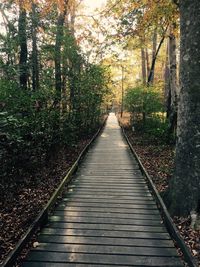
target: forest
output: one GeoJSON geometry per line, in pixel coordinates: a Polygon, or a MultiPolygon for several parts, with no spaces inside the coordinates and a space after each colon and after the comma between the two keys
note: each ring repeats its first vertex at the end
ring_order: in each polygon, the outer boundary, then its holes
{"type": "Polygon", "coordinates": [[[2,263],[48,201],[82,150],[104,123],[110,111],[115,112],[120,125],[124,129],[139,157],[143,163],[165,203],[181,235],[195,258],[200,262],[200,127],[200,32],[200,2],[196,0],[117,0],[98,1],[95,5],[91,0],[2,0],[0,4],[0,164],[1,168],[0,177],[0,262],[2,263]]]}

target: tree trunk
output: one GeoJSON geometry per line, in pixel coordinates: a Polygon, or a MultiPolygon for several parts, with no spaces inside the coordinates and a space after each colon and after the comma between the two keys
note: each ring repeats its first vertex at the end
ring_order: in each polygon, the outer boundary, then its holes
{"type": "Polygon", "coordinates": [[[57,31],[56,35],[55,52],[55,86],[57,94],[58,100],[59,102],[61,95],[62,86],[61,71],[61,48],[63,36],[64,14],[63,16],[63,13],[59,15],[57,22],[57,31]]]}
{"type": "Polygon", "coordinates": [[[147,77],[146,72],[146,61],[145,52],[144,48],[141,48],[141,56],[142,70],[142,77],[143,85],[146,85],[146,81],[147,77]]]}
{"type": "Polygon", "coordinates": [[[61,49],[63,41],[64,31],[63,27],[64,27],[65,18],[66,14],[66,4],[65,7],[64,11],[60,11],[60,14],[58,15],[57,24],[56,40],[55,47],[55,81],[56,97],[56,101],[57,103],[60,102],[62,93],[62,79],[61,60],[61,49]]]}
{"type": "Polygon", "coordinates": [[[174,28],[170,27],[169,46],[169,53],[170,73],[170,94],[171,98],[170,105],[169,120],[170,124],[169,129],[169,134],[175,133],[177,124],[177,67],[176,48],[176,38],[173,32],[174,28]]]}
{"type": "Polygon", "coordinates": [[[167,117],[168,119],[170,115],[171,100],[170,83],[170,76],[169,59],[169,42],[167,42],[166,56],[165,71],[164,75],[165,85],[165,89],[164,87],[165,93],[164,91],[165,95],[165,101],[167,117]]]}
{"type": "Polygon", "coordinates": [[[148,86],[152,85],[153,81],[155,66],[156,60],[161,47],[164,41],[165,37],[165,35],[163,35],[163,37],[161,39],[155,54],[153,59],[152,62],[148,78],[147,84],[148,86]]]}
{"type": "Polygon", "coordinates": [[[19,79],[20,85],[23,89],[27,89],[28,72],[27,59],[28,52],[27,45],[27,37],[26,26],[27,28],[26,21],[26,11],[22,6],[22,4],[20,4],[19,9],[20,7],[19,15],[18,28],[19,44],[20,48],[19,63],[19,79]]]}
{"type": "Polygon", "coordinates": [[[145,52],[146,56],[146,60],[147,74],[147,78],[149,76],[150,70],[149,56],[148,50],[146,47],[145,52]]]}
{"type": "Polygon", "coordinates": [[[72,36],[75,38],[75,26],[76,12],[75,13],[76,9],[75,0],[72,4],[70,14],[70,28],[72,36]]]}
{"type": "MultiPolygon", "coordinates": [[[[157,29],[155,29],[153,35],[152,51],[152,61],[153,63],[156,54],[157,46],[157,29]]],[[[154,82],[154,76],[155,72],[154,74],[155,67],[152,73],[151,81],[152,85],[154,82]]]]}
{"type": "Polygon", "coordinates": [[[33,2],[32,5],[32,29],[31,27],[32,35],[32,87],[34,91],[39,89],[39,70],[38,57],[37,40],[37,33],[38,21],[36,9],[36,6],[33,2]]]}
{"type": "Polygon", "coordinates": [[[199,121],[200,107],[200,57],[200,32],[196,29],[200,29],[200,4],[199,0],[180,0],[180,13],[181,35],[181,46],[180,51],[181,55],[180,68],[180,99],[178,109],[177,141],[176,149],[175,170],[174,176],[171,182],[169,195],[171,203],[170,204],[170,210],[173,214],[187,216],[190,211],[199,209],[200,195],[200,125],[199,121]]]}

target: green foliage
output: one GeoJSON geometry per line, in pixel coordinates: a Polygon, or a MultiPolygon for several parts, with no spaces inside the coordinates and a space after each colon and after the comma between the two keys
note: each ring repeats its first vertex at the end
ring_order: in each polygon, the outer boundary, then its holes
{"type": "Polygon", "coordinates": [[[144,131],[148,134],[156,138],[164,138],[166,141],[167,135],[168,123],[166,120],[166,116],[164,112],[163,98],[162,91],[162,86],[152,87],[137,86],[137,87],[129,89],[125,97],[125,106],[127,110],[131,113],[132,121],[132,125],[137,129],[135,130],[140,130],[144,131]]]}
{"type": "Polygon", "coordinates": [[[133,88],[129,89],[125,97],[125,105],[126,107],[129,112],[138,114],[142,113],[146,113],[146,115],[150,115],[157,112],[163,112],[163,106],[162,97],[160,93],[158,88],[152,87],[147,87],[140,86],[133,88]]]}
{"type": "MultiPolygon", "coordinates": [[[[20,59],[23,51],[21,48],[22,43],[25,45],[26,40],[21,40],[25,37],[20,35],[20,30],[14,27],[19,24],[19,17],[13,14],[13,21],[9,21],[5,33],[0,34],[0,126],[1,130],[0,139],[0,165],[3,166],[1,174],[5,178],[11,175],[16,178],[15,180],[19,179],[21,173],[25,171],[33,171],[45,164],[50,155],[55,153],[61,146],[72,146],[78,142],[81,138],[87,137],[95,131],[99,125],[103,110],[105,110],[103,104],[107,91],[108,76],[105,69],[99,65],[86,63],[85,57],[78,46],[71,28],[67,25],[58,25],[59,13],[55,3],[55,8],[49,10],[48,14],[39,14],[40,10],[40,5],[36,6],[37,18],[33,16],[28,8],[26,12],[26,18],[21,25],[27,37],[27,57],[24,62],[20,63],[20,59]],[[20,70],[24,68],[27,75],[25,85],[20,87],[20,70]],[[38,87],[33,86],[36,69],[38,74],[38,87]],[[56,73],[56,58],[59,63],[59,77],[55,75],[56,73]],[[35,20],[37,20],[34,30],[32,28],[35,20]],[[56,48],[56,40],[59,40],[59,44],[56,48]],[[55,86],[59,80],[59,89],[55,86]]],[[[12,13],[12,9],[7,8],[12,13]]]]}
{"type": "MultiPolygon", "coordinates": [[[[85,135],[91,134],[99,125],[99,120],[102,114],[101,109],[103,98],[107,91],[106,86],[106,79],[105,70],[99,66],[95,65],[88,65],[82,72],[79,79],[74,79],[74,93],[73,106],[70,110],[69,102],[63,112],[59,107],[54,105],[56,95],[54,89],[42,88],[38,91],[32,92],[22,90],[16,82],[0,79],[0,85],[1,89],[0,94],[0,104],[1,108],[0,117],[0,126],[1,130],[0,141],[0,162],[3,167],[2,174],[5,178],[8,174],[19,175],[22,168],[27,171],[36,169],[43,164],[44,164],[50,152],[57,147],[65,145],[72,145],[85,135]]],[[[67,100],[63,98],[62,101],[67,100]]]]}

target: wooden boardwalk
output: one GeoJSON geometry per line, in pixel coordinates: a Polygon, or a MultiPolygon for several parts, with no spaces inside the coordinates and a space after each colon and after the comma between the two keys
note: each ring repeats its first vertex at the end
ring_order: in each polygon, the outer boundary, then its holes
{"type": "Polygon", "coordinates": [[[64,194],[64,198],[49,219],[49,223],[41,232],[38,238],[39,246],[30,252],[23,266],[30,267],[99,266],[166,266],[183,266],[178,256],[173,243],[166,229],[162,223],[162,220],[154,200],[139,169],[138,165],[122,136],[122,134],[115,115],[111,112],[104,130],[87,154],[82,164],[67,190],[64,194]]]}

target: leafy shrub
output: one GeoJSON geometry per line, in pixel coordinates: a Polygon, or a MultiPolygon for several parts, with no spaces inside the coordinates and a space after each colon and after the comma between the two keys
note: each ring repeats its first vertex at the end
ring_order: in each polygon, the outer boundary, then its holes
{"type": "Polygon", "coordinates": [[[137,130],[143,130],[148,134],[153,136],[157,138],[162,138],[166,139],[168,124],[164,110],[162,90],[162,87],[159,86],[155,87],[151,87],[137,86],[137,87],[129,89],[125,97],[125,106],[127,110],[131,113],[131,123],[135,128],[137,130]]]}
{"type": "Polygon", "coordinates": [[[163,110],[163,106],[162,97],[160,93],[157,88],[153,87],[149,87],[140,86],[133,88],[129,89],[125,97],[125,106],[127,110],[133,114],[138,114],[145,113],[146,115],[150,115],[157,112],[162,112],[163,110]]]}

